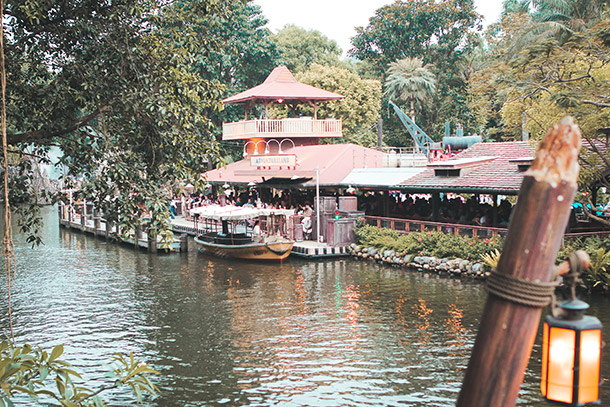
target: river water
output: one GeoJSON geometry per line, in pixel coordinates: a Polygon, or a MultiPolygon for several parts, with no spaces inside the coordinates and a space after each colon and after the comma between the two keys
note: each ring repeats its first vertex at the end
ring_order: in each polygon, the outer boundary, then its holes
{"type": "MultiPolygon", "coordinates": [[[[162,373],[154,378],[162,394],[145,404],[151,406],[454,406],[458,394],[486,296],[483,284],[345,259],[306,262],[293,257],[283,264],[252,264],[215,258],[198,253],[191,242],[189,254],[155,255],[59,228],[56,211],[49,207],[45,212],[44,246],[32,250],[20,235],[15,237],[18,268],[12,298],[13,320],[17,342],[36,344],[46,348],[65,343],[64,358],[86,372],[89,387],[97,387],[107,383],[103,366],[115,352],[133,353],[162,373]]],[[[518,406],[552,406],[539,396],[540,340],[539,334],[520,394],[518,406]]],[[[610,328],[609,298],[588,298],[592,312],[610,328]]],[[[127,389],[108,394],[110,405],[132,405],[127,389]]],[[[8,335],[6,294],[0,300],[2,334],[8,335]]],[[[608,384],[602,386],[602,398],[610,402],[608,384]]],[[[607,362],[601,369],[605,384],[610,373],[607,362]]],[[[605,347],[603,358],[608,362],[610,353],[605,347]]]]}

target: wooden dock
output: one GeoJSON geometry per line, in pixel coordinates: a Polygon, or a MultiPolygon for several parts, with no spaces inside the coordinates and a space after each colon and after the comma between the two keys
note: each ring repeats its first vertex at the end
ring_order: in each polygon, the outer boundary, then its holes
{"type": "MultiPolygon", "coordinates": [[[[161,251],[178,252],[188,250],[187,236],[195,236],[204,231],[202,227],[181,216],[171,220],[171,226],[174,233],[179,234],[181,238],[175,238],[169,249],[161,248],[159,242],[150,242],[145,231],[135,231],[132,238],[121,238],[116,226],[110,224],[93,209],[81,206],[78,214],[67,205],[59,205],[59,213],[60,225],[65,228],[77,230],[81,232],[135,246],[153,252],[161,251]]],[[[293,256],[311,259],[349,256],[348,246],[335,246],[313,241],[306,240],[295,242],[291,254],[293,256]]]]}
{"type": "Polygon", "coordinates": [[[67,205],[59,204],[59,218],[60,226],[96,236],[141,248],[153,253],[160,252],[176,252],[187,251],[187,235],[175,238],[168,248],[162,247],[161,239],[154,240],[150,239],[145,231],[136,230],[131,238],[124,238],[120,237],[120,231],[117,226],[112,225],[106,221],[93,210],[88,215],[85,204],[81,208],[81,213],[76,213],[67,205]]]}

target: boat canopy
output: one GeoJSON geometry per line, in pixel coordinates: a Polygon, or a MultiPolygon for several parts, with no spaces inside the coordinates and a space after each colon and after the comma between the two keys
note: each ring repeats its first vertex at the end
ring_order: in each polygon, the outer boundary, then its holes
{"type": "Polygon", "coordinates": [[[264,208],[241,206],[241,207],[229,205],[225,206],[215,205],[209,205],[191,209],[190,212],[191,216],[198,215],[199,217],[217,220],[243,220],[252,219],[261,216],[280,215],[289,217],[294,214],[293,210],[282,209],[264,208]]]}

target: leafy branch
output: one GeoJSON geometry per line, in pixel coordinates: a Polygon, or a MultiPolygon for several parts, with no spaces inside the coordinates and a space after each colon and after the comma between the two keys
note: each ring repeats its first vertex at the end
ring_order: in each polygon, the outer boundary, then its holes
{"type": "Polygon", "coordinates": [[[117,353],[112,358],[110,366],[109,376],[115,379],[114,383],[93,390],[75,383],[75,379],[82,380],[82,376],[69,363],[59,359],[64,350],[62,345],[55,346],[50,353],[39,348],[34,348],[30,345],[16,346],[8,341],[2,341],[0,345],[0,406],[13,406],[13,400],[20,396],[26,396],[37,402],[51,398],[55,400],[65,407],[98,407],[106,405],[100,395],[109,390],[129,385],[139,404],[146,393],[154,397],[159,390],[150,380],[148,376],[159,373],[146,364],[136,360],[132,353],[127,357],[117,353]],[[55,390],[51,392],[49,384],[55,382],[55,390]]]}

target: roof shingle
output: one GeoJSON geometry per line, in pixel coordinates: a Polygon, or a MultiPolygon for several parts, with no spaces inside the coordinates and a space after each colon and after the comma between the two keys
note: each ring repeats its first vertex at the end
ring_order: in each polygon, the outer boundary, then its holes
{"type": "Polygon", "coordinates": [[[525,157],[533,157],[535,152],[529,142],[519,141],[512,142],[477,143],[457,155],[452,159],[445,162],[445,166],[453,161],[457,162],[480,157],[495,158],[480,162],[480,164],[461,168],[459,176],[440,176],[435,174],[434,164],[421,173],[402,182],[401,187],[417,189],[439,189],[450,191],[482,190],[480,192],[502,192],[519,191],[525,173],[519,171],[518,163],[510,160],[521,160],[525,157]]]}

